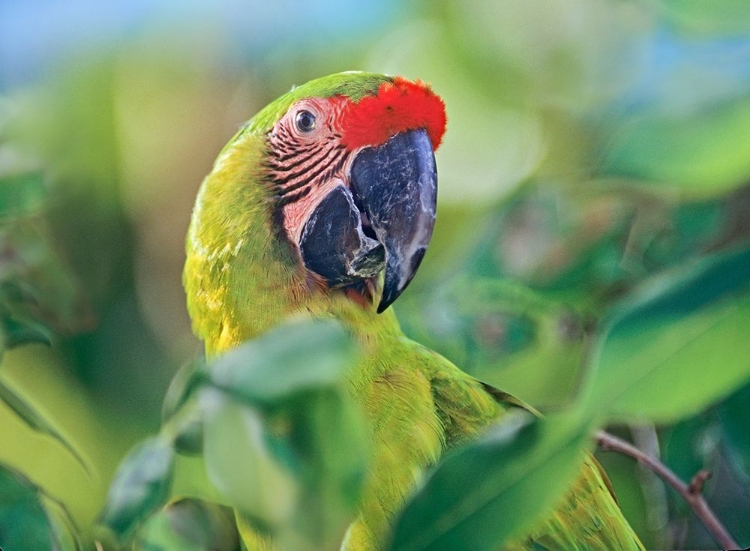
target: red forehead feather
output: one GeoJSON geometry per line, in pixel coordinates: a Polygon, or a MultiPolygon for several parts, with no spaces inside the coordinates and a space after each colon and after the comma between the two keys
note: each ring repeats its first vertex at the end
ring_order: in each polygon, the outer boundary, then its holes
{"type": "Polygon", "coordinates": [[[349,102],[343,114],[343,125],[344,133],[342,141],[350,150],[365,146],[373,146],[382,144],[395,134],[408,130],[423,128],[427,131],[435,151],[440,144],[445,131],[446,121],[444,102],[425,84],[420,81],[412,82],[397,76],[392,83],[385,83],[380,86],[377,95],[364,97],[357,103],[349,102]]]}

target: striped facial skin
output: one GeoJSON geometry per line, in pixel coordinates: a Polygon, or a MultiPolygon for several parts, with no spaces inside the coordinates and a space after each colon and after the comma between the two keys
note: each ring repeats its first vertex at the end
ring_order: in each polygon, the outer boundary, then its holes
{"type": "Polygon", "coordinates": [[[275,125],[268,137],[269,158],[268,163],[269,175],[276,188],[278,207],[282,209],[284,229],[291,243],[299,243],[305,222],[322,199],[332,190],[340,185],[346,185],[346,178],[354,153],[346,148],[342,142],[343,131],[340,127],[346,102],[343,98],[328,99],[306,99],[295,104],[275,125]]]}

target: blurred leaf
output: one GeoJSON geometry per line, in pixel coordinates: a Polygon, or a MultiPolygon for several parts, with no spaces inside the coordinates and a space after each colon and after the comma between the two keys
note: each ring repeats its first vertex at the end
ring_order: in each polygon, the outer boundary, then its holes
{"type": "Polygon", "coordinates": [[[78,551],[82,549],[81,539],[77,528],[70,513],[67,508],[62,502],[52,499],[46,495],[43,503],[48,515],[54,536],[55,540],[54,551],[78,551]]]}
{"type": "Polygon", "coordinates": [[[204,360],[196,358],[183,365],[171,380],[162,405],[162,420],[164,428],[168,430],[173,437],[175,450],[182,454],[193,455],[201,453],[203,446],[203,418],[195,408],[195,403],[188,404],[194,392],[206,378],[206,368],[204,360]]]}
{"type": "Polygon", "coordinates": [[[222,355],[205,369],[209,384],[200,391],[199,399],[204,411],[204,456],[209,477],[222,495],[262,530],[272,532],[286,549],[337,549],[353,515],[365,469],[367,450],[361,413],[354,405],[344,385],[347,371],[354,361],[355,348],[348,334],[337,323],[306,320],[289,323],[222,355]]]}
{"type": "Polygon", "coordinates": [[[423,486],[406,506],[395,528],[391,551],[439,551],[444,550],[483,551],[500,548],[508,539],[529,529],[546,514],[568,487],[580,467],[590,431],[577,418],[564,416],[535,419],[528,414],[519,412],[499,422],[478,440],[446,456],[423,486]]]}
{"type": "Polygon", "coordinates": [[[466,242],[474,243],[463,271],[473,277],[512,279],[527,285],[544,297],[574,305],[577,310],[599,315],[601,311],[650,274],[747,237],[748,229],[742,221],[746,220],[748,185],[729,196],[699,201],[679,201],[676,195],[646,189],[637,183],[609,179],[583,182],[576,187],[552,181],[538,180],[528,183],[510,198],[496,207],[477,237],[466,236],[466,242]]]}
{"type": "Polygon", "coordinates": [[[20,473],[5,466],[0,466],[0,546],[7,551],[20,550],[49,551],[74,551],[79,549],[77,534],[70,518],[55,502],[48,500],[47,505],[51,507],[51,514],[45,509],[43,496],[37,487],[20,473]]]}
{"type": "Polygon", "coordinates": [[[730,449],[732,458],[737,466],[750,476],[750,385],[746,385],[722,403],[718,409],[720,424],[724,441],[730,449]]]}
{"type": "MultiPolygon", "coordinates": [[[[688,418],[665,430],[660,434],[661,448],[664,462],[683,480],[690,480],[700,470],[706,468],[711,469],[713,457],[717,451],[715,438],[711,438],[712,426],[712,416],[703,415],[688,418]]],[[[709,486],[713,483],[709,480],[705,486],[709,486]]],[[[688,505],[684,504],[687,510],[688,505]]]]}
{"type": "Polygon", "coordinates": [[[0,320],[3,326],[1,330],[4,342],[5,348],[12,348],[19,345],[36,343],[51,346],[52,342],[52,333],[48,328],[32,320],[28,319],[21,322],[8,316],[0,320]]]}
{"type": "MultiPolygon", "coordinates": [[[[296,542],[299,538],[309,543],[310,549],[338,549],[346,531],[356,512],[369,455],[369,447],[365,437],[367,433],[361,411],[354,405],[346,391],[337,389],[312,392],[294,404],[291,417],[292,423],[289,441],[297,458],[298,476],[302,483],[303,491],[296,511],[291,535],[285,529],[280,536],[281,542],[288,541],[286,548],[300,549],[296,542]]],[[[272,449],[285,451],[275,435],[267,439],[272,449]]]]}
{"type": "Polygon", "coordinates": [[[212,389],[202,390],[202,401],[208,409],[204,432],[204,455],[209,476],[219,492],[235,507],[250,518],[253,524],[274,534],[284,548],[299,550],[337,549],[353,516],[365,471],[367,448],[361,415],[343,390],[334,388],[315,390],[298,394],[268,410],[254,409],[212,389]]]}
{"type": "Polygon", "coordinates": [[[156,437],[142,442],[126,456],[117,471],[111,484],[104,509],[100,520],[120,536],[128,534],[136,525],[165,502],[168,496],[174,468],[174,451],[170,443],[164,439],[156,437]]]}
{"type": "Polygon", "coordinates": [[[47,221],[41,217],[49,199],[44,176],[40,171],[27,168],[29,161],[23,158],[10,147],[0,147],[0,328],[3,332],[6,348],[32,342],[50,343],[53,331],[66,333],[78,327],[84,316],[82,298],[76,286],[71,270],[61,258],[47,228],[47,221]]]}
{"type": "Polygon", "coordinates": [[[750,248],[706,259],[692,266],[655,278],[627,300],[627,305],[602,334],[592,360],[593,368],[587,406],[591,412],[625,421],[637,418],[646,418],[658,423],[672,422],[698,412],[750,379],[750,358],[738,343],[747,342],[750,332],[750,248]]]}
{"type": "Polygon", "coordinates": [[[174,447],[177,452],[186,455],[197,455],[202,453],[203,449],[203,431],[204,423],[202,418],[191,418],[181,425],[174,440],[174,447]]]}
{"type": "Polygon", "coordinates": [[[141,551],[240,551],[240,545],[233,511],[225,507],[193,499],[183,499],[169,505],[149,518],[139,531],[135,541],[135,547],[141,551]]]}
{"type": "Polygon", "coordinates": [[[221,356],[210,366],[209,377],[213,385],[255,404],[273,404],[276,400],[284,399],[297,392],[340,384],[344,379],[345,371],[353,364],[355,349],[351,339],[339,324],[327,321],[295,321],[270,331],[258,338],[247,342],[221,356]]]}
{"type": "Polygon", "coordinates": [[[13,216],[24,214],[38,210],[44,202],[47,192],[42,174],[35,172],[29,173],[0,175],[0,220],[13,216]]]}
{"type": "Polygon", "coordinates": [[[43,220],[23,217],[0,225],[0,320],[7,333],[8,344],[13,345],[28,342],[48,342],[53,333],[68,334],[85,326],[90,322],[90,312],[71,270],[59,255],[43,220]]]}
{"type": "Polygon", "coordinates": [[[442,282],[434,289],[427,290],[429,298],[414,295],[409,299],[417,303],[399,309],[399,319],[405,332],[412,338],[448,357],[468,373],[533,405],[541,408],[559,405],[572,397],[579,379],[584,348],[583,320],[575,311],[511,280],[459,277],[442,282]]]}
{"type": "Polygon", "coordinates": [[[709,2],[703,2],[692,0],[657,0],[661,8],[670,16],[693,30],[716,33],[750,32],[750,4],[744,0],[713,0],[709,2]]]}
{"type": "Polygon", "coordinates": [[[218,490],[231,504],[264,524],[275,526],[287,521],[291,518],[300,490],[299,484],[292,473],[274,457],[268,446],[264,444],[265,437],[264,420],[258,411],[245,406],[212,389],[206,389],[201,392],[201,400],[207,409],[204,431],[204,456],[209,477],[218,490]]]}
{"type": "Polygon", "coordinates": [[[663,182],[679,186],[682,191],[698,196],[712,196],[730,191],[746,183],[750,175],[750,159],[746,153],[750,147],[750,100],[746,99],[715,106],[700,113],[689,113],[690,116],[658,113],[629,122],[620,129],[610,144],[603,168],[606,173],[637,178],[653,182],[663,182]]]}
{"type": "Polygon", "coordinates": [[[89,467],[86,462],[70,441],[66,438],[51,424],[29,403],[22,397],[0,380],[0,399],[23,421],[32,429],[46,435],[51,437],[61,444],[80,464],[90,475],[89,467]]]}
{"type": "Polygon", "coordinates": [[[205,360],[196,358],[181,366],[177,372],[173,377],[168,387],[163,401],[162,410],[162,421],[166,423],[183,406],[190,396],[205,378],[205,360]]]}

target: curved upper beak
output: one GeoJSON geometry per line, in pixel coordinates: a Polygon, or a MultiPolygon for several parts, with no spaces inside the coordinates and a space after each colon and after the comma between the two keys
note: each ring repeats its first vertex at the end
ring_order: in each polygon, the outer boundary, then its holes
{"type": "Polygon", "coordinates": [[[403,132],[396,135],[380,146],[365,148],[359,152],[351,167],[351,184],[359,199],[378,240],[385,248],[385,272],[383,290],[377,312],[381,313],[398,298],[413,278],[423,258],[432,235],[435,223],[437,196],[437,175],[432,145],[426,130],[420,129],[403,132]]]}
{"type": "Polygon", "coordinates": [[[349,186],[336,186],[319,204],[307,220],[300,241],[300,250],[307,267],[325,278],[330,284],[340,286],[373,277],[385,268],[383,290],[377,310],[380,314],[399,297],[416,273],[431,238],[435,222],[437,195],[437,176],[432,144],[425,129],[400,132],[381,145],[361,149],[351,163],[349,186]]]}

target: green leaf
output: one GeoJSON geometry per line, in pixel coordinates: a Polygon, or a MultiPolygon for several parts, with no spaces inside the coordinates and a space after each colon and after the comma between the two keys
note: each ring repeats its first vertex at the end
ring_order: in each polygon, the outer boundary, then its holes
{"type": "Polygon", "coordinates": [[[163,402],[162,411],[163,430],[167,432],[173,440],[175,449],[180,453],[188,455],[195,455],[201,453],[203,444],[203,419],[196,407],[195,401],[190,399],[194,392],[206,379],[206,370],[205,361],[198,359],[194,359],[181,367],[171,381],[163,402]]]}
{"type": "Polygon", "coordinates": [[[391,551],[485,551],[499,548],[512,537],[532,528],[561,497],[580,468],[590,431],[576,417],[562,416],[537,419],[526,413],[512,413],[495,425],[480,439],[448,455],[407,505],[395,527],[391,551]]]}
{"type": "Polygon", "coordinates": [[[750,477],[750,385],[746,385],[722,403],[718,409],[721,429],[724,440],[730,449],[732,458],[736,466],[743,470],[750,477]]]}
{"type": "Polygon", "coordinates": [[[24,217],[0,224],[0,326],[8,347],[30,341],[48,342],[53,333],[68,334],[89,324],[92,316],[84,297],[72,272],[60,256],[43,220],[32,217],[24,217]]]}
{"type": "Polygon", "coordinates": [[[693,266],[655,278],[627,299],[625,308],[601,335],[593,354],[589,393],[586,400],[590,413],[624,421],[643,418],[659,423],[674,422],[698,412],[750,380],[750,359],[743,345],[750,337],[750,248],[706,259],[693,266]]]}
{"type": "Polygon", "coordinates": [[[250,408],[213,389],[201,390],[201,401],[207,409],[204,430],[204,455],[208,476],[218,491],[235,507],[265,524],[274,526],[282,524],[291,518],[300,490],[300,484],[289,470],[277,460],[264,442],[265,438],[264,418],[259,411],[250,408]]]}
{"type": "Polygon", "coordinates": [[[35,486],[21,474],[2,466],[0,470],[0,547],[9,551],[16,549],[32,549],[36,551],[53,551],[52,533],[49,521],[35,486]]]}
{"type": "Polygon", "coordinates": [[[2,323],[2,328],[0,328],[6,348],[12,348],[21,345],[35,343],[51,346],[52,342],[52,333],[47,327],[32,320],[26,320],[22,322],[7,316],[3,319],[0,319],[0,323],[2,323]]]}
{"type": "Polygon", "coordinates": [[[105,506],[100,520],[120,536],[128,534],[135,526],[167,500],[174,469],[174,451],[169,441],[156,437],[142,442],[126,456],[117,471],[110,487],[105,506]]]}
{"type": "Polygon", "coordinates": [[[233,511],[226,507],[193,499],[182,499],[169,505],[149,518],[139,531],[135,540],[135,548],[141,551],[231,551],[239,550],[239,538],[233,511]]]}
{"type": "Polygon", "coordinates": [[[661,113],[631,121],[617,132],[614,140],[609,143],[610,149],[604,162],[604,169],[607,173],[639,178],[650,182],[659,181],[679,186],[682,191],[697,196],[715,195],[725,193],[746,183],[750,170],[750,158],[746,153],[750,147],[750,100],[744,99],[714,106],[688,116],[661,113]]]}
{"type": "MultiPolygon", "coordinates": [[[[702,469],[714,470],[716,458],[720,450],[716,444],[716,437],[712,435],[713,416],[700,415],[687,418],[675,425],[661,431],[659,437],[662,460],[680,479],[688,481],[692,479],[695,474],[702,469]]],[[[690,506],[680,499],[675,501],[675,505],[679,510],[686,512],[690,510],[690,506]]],[[[715,481],[710,479],[704,486],[707,495],[711,495],[711,491],[715,481]]]]}
{"type": "MultiPolygon", "coordinates": [[[[348,526],[354,517],[366,471],[369,451],[365,427],[361,412],[354,404],[346,391],[332,389],[308,393],[290,409],[292,425],[287,442],[296,458],[297,476],[301,483],[302,491],[291,527],[280,534],[280,540],[287,541],[286,548],[300,548],[296,541],[302,539],[309,544],[310,549],[338,549],[348,526]]],[[[269,440],[270,446],[275,446],[276,442],[269,440]]]]}
{"type": "Polygon", "coordinates": [[[177,413],[188,400],[192,394],[205,379],[205,361],[202,359],[194,359],[182,365],[172,379],[166,392],[162,407],[162,421],[166,422],[177,413]]]}
{"type": "Polygon", "coordinates": [[[272,404],[280,399],[284,399],[296,392],[342,384],[346,370],[353,364],[355,350],[351,339],[338,323],[325,321],[299,321],[286,324],[238,347],[221,356],[209,367],[208,374],[212,384],[254,404],[272,404]]]}
{"type": "MultiPolygon", "coordinates": [[[[368,450],[361,413],[354,405],[345,386],[347,371],[355,360],[355,348],[350,337],[337,323],[305,320],[289,323],[226,353],[188,379],[204,379],[198,398],[203,410],[204,457],[209,477],[221,495],[263,531],[270,531],[283,547],[297,550],[338,548],[355,510],[364,474],[368,450]]],[[[191,387],[189,383],[180,385],[187,390],[191,387]]]]}
{"type": "Polygon", "coordinates": [[[284,548],[299,550],[337,549],[354,514],[365,473],[368,450],[361,414],[345,391],[334,387],[294,394],[271,408],[256,409],[241,403],[224,393],[208,388],[201,391],[201,401],[206,409],[204,455],[209,477],[220,494],[231,504],[250,519],[251,523],[274,535],[284,548]]]}
{"type": "Polygon", "coordinates": [[[75,524],[69,511],[63,503],[44,495],[43,503],[48,515],[54,537],[54,551],[80,551],[82,548],[81,540],[78,529],[75,524]]]}
{"type": "Polygon", "coordinates": [[[65,437],[51,424],[30,404],[21,396],[0,380],[0,399],[23,421],[32,429],[46,435],[51,437],[60,443],[80,464],[88,474],[91,474],[87,463],[69,440],[65,437]]]}
{"type": "Polygon", "coordinates": [[[692,30],[710,33],[745,33],[750,32],[750,4],[744,0],[713,0],[709,2],[703,2],[692,0],[660,0],[661,8],[667,16],[672,18],[692,30]]]}
{"type": "Polygon", "coordinates": [[[43,205],[47,192],[42,174],[37,172],[29,172],[31,173],[11,174],[0,176],[0,219],[29,213],[39,209],[43,205]]]}
{"type": "Polygon", "coordinates": [[[190,418],[180,425],[174,439],[174,446],[176,451],[185,455],[198,455],[202,453],[203,449],[203,418],[190,418]]]}

